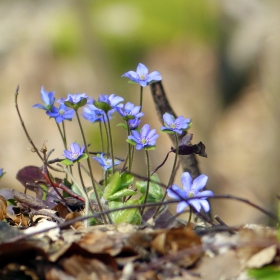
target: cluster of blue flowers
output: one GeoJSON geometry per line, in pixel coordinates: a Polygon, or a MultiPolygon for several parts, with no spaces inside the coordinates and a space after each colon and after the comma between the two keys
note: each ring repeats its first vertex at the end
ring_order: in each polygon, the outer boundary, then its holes
{"type": "MultiPolygon", "coordinates": [[[[144,114],[141,110],[141,106],[136,106],[130,102],[123,104],[124,99],[114,94],[108,95],[101,94],[96,101],[84,93],[80,94],[69,94],[66,99],[62,98],[56,101],[54,92],[47,92],[42,86],[41,91],[41,98],[44,104],[36,104],[32,107],[45,110],[47,115],[58,123],[68,120],[72,120],[80,107],[83,107],[83,113],[81,114],[84,118],[92,123],[100,122],[107,123],[116,111],[126,123],[129,134],[127,140],[128,143],[135,146],[136,150],[144,149],[149,150],[155,148],[157,138],[159,137],[155,129],[151,129],[150,124],[144,124],[140,130],[139,125],[144,114]]],[[[214,193],[210,191],[200,191],[205,187],[208,177],[202,174],[193,180],[188,172],[182,174],[182,182],[183,190],[178,186],[174,184],[169,187],[167,192],[170,197],[180,201],[177,207],[177,212],[180,213],[188,206],[192,206],[196,211],[200,211],[202,207],[205,211],[209,211],[210,207],[206,199],[214,193]],[[186,200],[193,197],[194,199],[186,200]]],[[[126,77],[143,87],[162,79],[161,75],[158,71],[154,71],[149,74],[148,69],[144,64],[139,63],[136,71],[129,71],[121,76],[126,77]]],[[[161,131],[169,133],[180,134],[190,128],[191,120],[182,116],[177,118],[166,112],[163,116],[164,125],[161,127],[161,131]]],[[[78,143],[74,142],[70,145],[70,150],[65,150],[63,155],[67,159],[74,163],[83,157],[85,150],[85,146],[80,147],[78,143]]],[[[114,166],[121,164],[119,160],[108,157],[103,153],[93,157],[106,172],[114,166]]]]}

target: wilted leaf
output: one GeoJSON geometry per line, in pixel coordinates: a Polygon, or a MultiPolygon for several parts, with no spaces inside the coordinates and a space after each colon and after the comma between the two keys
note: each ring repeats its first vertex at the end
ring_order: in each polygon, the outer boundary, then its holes
{"type": "MultiPolygon", "coordinates": [[[[182,228],[177,228],[163,231],[156,236],[152,242],[151,245],[157,252],[163,255],[170,254],[174,254],[182,250],[196,246],[201,245],[201,239],[196,235],[191,227],[180,227],[182,228]]],[[[200,257],[201,253],[199,252],[186,255],[180,259],[180,264],[184,266],[190,266],[200,257]]]]}
{"type": "Polygon", "coordinates": [[[6,217],[7,213],[6,211],[7,207],[7,202],[5,198],[1,195],[0,196],[0,220],[2,220],[6,217]]]}
{"type": "Polygon", "coordinates": [[[38,198],[42,198],[43,194],[43,191],[38,188],[28,185],[27,184],[27,183],[32,184],[36,184],[37,181],[45,182],[45,179],[40,168],[35,166],[27,166],[19,170],[16,176],[16,179],[21,182],[22,185],[29,190],[33,191],[36,193],[36,197],[38,198]]]}
{"type": "MultiPolygon", "coordinates": [[[[82,216],[81,212],[75,211],[76,212],[69,213],[66,215],[65,220],[65,221],[69,221],[82,216]]],[[[84,222],[80,221],[76,222],[71,225],[77,230],[80,230],[84,228],[85,227],[84,222]]]]}

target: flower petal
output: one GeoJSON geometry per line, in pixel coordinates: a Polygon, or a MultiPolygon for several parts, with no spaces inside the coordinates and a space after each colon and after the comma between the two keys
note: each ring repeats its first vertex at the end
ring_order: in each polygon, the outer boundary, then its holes
{"type": "Polygon", "coordinates": [[[151,81],[158,81],[162,80],[162,78],[161,73],[157,71],[155,71],[151,72],[148,76],[147,82],[148,80],[149,84],[151,81]]]}
{"type": "Polygon", "coordinates": [[[174,184],[172,186],[167,189],[168,196],[175,199],[180,200],[185,199],[183,198],[187,198],[186,193],[181,189],[180,188],[178,185],[174,184]]]}
{"type": "Polygon", "coordinates": [[[210,210],[210,206],[207,200],[200,200],[200,203],[206,213],[207,212],[210,210]]]}
{"type": "Polygon", "coordinates": [[[183,188],[186,192],[189,192],[192,188],[192,179],[191,175],[187,172],[184,172],[181,177],[181,180],[183,188]]]}
{"type": "Polygon", "coordinates": [[[140,76],[144,75],[144,76],[148,74],[148,69],[144,64],[140,63],[139,63],[136,70],[137,74],[140,76]]]}
{"type": "Polygon", "coordinates": [[[184,201],[183,201],[179,203],[178,203],[177,207],[176,212],[179,213],[183,212],[184,209],[190,205],[186,202],[184,201]]]}
{"type": "Polygon", "coordinates": [[[194,179],[192,187],[192,191],[193,189],[196,193],[197,192],[204,188],[207,182],[208,178],[209,177],[203,174],[200,175],[194,179]]]}
{"type": "Polygon", "coordinates": [[[201,201],[200,200],[192,199],[193,200],[189,200],[189,204],[193,206],[197,212],[200,212],[201,208],[201,201]]]}
{"type": "Polygon", "coordinates": [[[213,196],[215,194],[211,191],[209,190],[205,190],[207,191],[203,191],[196,194],[196,197],[213,196]]]}
{"type": "Polygon", "coordinates": [[[169,113],[165,113],[163,116],[164,123],[168,125],[169,127],[174,121],[174,117],[170,114],[169,113]]]}

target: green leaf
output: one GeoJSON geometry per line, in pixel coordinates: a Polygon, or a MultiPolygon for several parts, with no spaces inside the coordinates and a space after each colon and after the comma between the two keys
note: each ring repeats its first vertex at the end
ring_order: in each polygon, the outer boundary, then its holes
{"type": "MultiPolygon", "coordinates": [[[[96,195],[93,188],[88,192],[88,194],[89,198],[96,202],[97,202],[96,195]]],[[[103,196],[103,192],[99,185],[97,184],[95,184],[99,198],[103,196]]]]}
{"type": "Polygon", "coordinates": [[[72,165],[75,163],[73,162],[72,161],[68,159],[65,159],[61,161],[62,164],[68,166],[68,165],[72,165]]]}
{"type": "Polygon", "coordinates": [[[104,102],[95,101],[94,104],[94,106],[98,107],[97,108],[102,110],[107,113],[112,109],[110,105],[108,103],[104,102]]]}
{"type": "Polygon", "coordinates": [[[118,171],[114,173],[114,175],[110,178],[112,178],[109,183],[105,188],[104,190],[103,197],[107,200],[109,196],[113,195],[114,193],[118,191],[120,186],[121,186],[121,178],[119,173],[118,171]]]}
{"type": "Polygon", "coordinates": [[[143,149],[147,150],[155,150],[156,148],[156,146],[148,146],[143,149]]]}
{"type": "Polygon", "coordinates": [[[134,177],[133,175],[127,173],[123,173],[120,175],[118,171],[116,173],[109,177],[109,182],[105,188],[104,191],[103,196],[105,199],[109,199],[109,197],[110,197],[121,190],[127,187],[133,183],[134,177]]]}
{"type": "Polygon", "coordinates": [[[123,189],[119,191],[108,197],[108,200],[112,201],[114,200],[118,200],[120,198],[127,196],[132,196],[137,194],[138,193],[134,191],[129,189],[123,189]]]}
{"type": "Polygon", "coordinates": [[[130,143],[130,144],[135,146],[136,144],[136,142],[131,139],[126,139],[126,142],[130,143]]]}
{"type": "MultiPolygon", "coordinates": [[[[139,225],[140,224],[142,219],[138,208],[133,208],[135,209],[128,209],[120,210],[111,214],[112,221],[116,224],[123,223],[137,224],[139,225]]],[[[113,209],[122,207],[130,205],[139,205],[139,200],[130,200],[124,204],[121,202],[109,202],[109,209],[113,209]]]]}
{"type": "Polygon", "coordinates": [[[126,130],[127,130],[127,125],[124,123],[120,123],[116,126],[120,126],[126,130]]]}
{"type": "Polygon", "coordinates": [[[85,153],[83,153],[79,159],[77,161],[79,162],[84,159],[87,159],[88,157],[89,156],[85,153]]]}
{"type": "Polygon", "coordinates": [[[69,101],[65,101],[64,104],[68,107],[74,109],[76,112],[78,109],[78,108],[82,107],[87,103],[87,99],[86,98],[82,98],[79,102],[75,103],[69,101]]]}
{"type": "Polygon", "coordinates": [[[250,277],[254,277],[257,280],[279,280],[280,278],[280,268],[275,266],[269,265],[270,266],[265,266],[261,268],[257,269],[250,269],[247,271],[250,277]]]}
{"type": "MultiPolygon", "coordinates": [[[[160,181],[156,173],[149,178],[153,181],[150,181],[148,198],[147,202],[159,202],[162,200],[163,196],[163,192],[162,188],[160,184],[160,181]]],[[[144,195],[140,198],[140,202],[143,203],[147,188],[147,181],[136,181],[135,187],[144,195]]]]}
{"type": "Polygon", "coordinates": [[[134,180],[134,176],[132,174],[128,173],[124,173],[126,172],[122,173],[120,177],[121,177],[121,189],[126,187],[132,184],[134,180]]]}
{"type": "Polygon", "coordinates": [[[78,187],[74,184],[73,184],[71,188],[73,192],[74,192],[80,196],[83,197],[83,195],[78,187]]]}

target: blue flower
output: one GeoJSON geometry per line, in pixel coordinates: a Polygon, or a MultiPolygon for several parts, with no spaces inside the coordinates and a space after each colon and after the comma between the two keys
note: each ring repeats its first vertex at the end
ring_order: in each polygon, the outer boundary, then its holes
{"type": "Polygon", "coordinates": [[[147,124],[145,124],[140,131],[140,134],[138,131],[134,130],[131,131],[132,135],[129,135],[127,141],[132,144],[135,145],[137,150],[153,148],[154,146],[155,148],[156,140],[159,136],[160,135],[156,134],[156,129],[151,130],[149,125],[147,124]]]}
{"type": "Polygon", "coordinates": [[[73,109],[70,109],[65,105],[61,103],[60,102],[60,107],[58,108],[54,106],[53,107],[51,111],[47,111],[46,114],[51,117],[56,119],[56,122],[59,123],[65,120],[72,120],[74,116],[75,112],[73,109]]]}
{"type": "Polygon", "coordinates": [[[136,72],[134,71],[129,71],[123,74],[121,77],[126,77],[133,81],[134,82],[139,84],[143,87],[144,87],[156,81],[158,81],[162,80],[161,73],[157,71],[154,71],[149,74],[148,73],[148,69],[144,64],[140,63],[139,63],[137,67],[136,72]]]}
{"type": "Polygon", "coordinates": [[[64,156],[68,159],[73,162],[76,161],[83,155],[85,148],[84,146],[80,147],[76,142],[73,142],[70,147],[70,150],[64,150],[64,152],[63,156],[64,156]]]}
{"type": "Polygon", "coordinates": [[[4,168],[0,168],[0,179],[3,177],[6,172],[4,172],[4,168]]]}
{"type": "Polygon", "coordinates": [[[44,87],[42,85],[41,92],[41,98],[43,102],[43,105],[39,104],[36,104],[31,107],[36,108],[42,109],[47,111],[51,110],[55,101],[55,97],[54,96],[55,92],[49,92],[45,91],[44,87]]]}
{"type": "Polygon", "coordinates": [[[177,200],[181,200],[177,206],[177,213],[183,212],[184,208],[190,205],[198,212],[203,208],[206,213],[210,210],[210,206],[205,196],[214,196],[213,192],[209,190],[203,191],[199,191],[204,188],[207,182],[208,178],[206,175],[202,174],[193,180],[191,176],[188,172],[183,172],[181,179],[182,185],[184,190],[180,189],[179,185],[174,184],[167,189],[168,196],[177,200]],[[186,199],[191,197],[197,197],[197,199],[192,199],[188,201],[182,201],[182,199],[186,199]]]}
{"type": "MultiPolygon", "coordinates": [[[[100,122],[98,121],[105,122],[103,121],[107,122],[107,117],[104,111],[100,109],[91,104],[87,105],[89,106],[84,107],[84,113],[81,115],[87,120],[88,120],[93,123],[96,122],[100,122]]],[[[108,112],[109,118],[110,119],[112,118],[112,114],[115,110],[113,109],[108,112]]]]}
{"type": "Polygon", "coordinates": [[[83,98],[87,99],[87,104],[92,104],[94,100],[90,97],[87,96],[86,93],[78,94],[79,93],[75,94],[68,94],[67,98],[62,98],[56,101],[59,103],[70,102],[74,104],[75,104],[79,103],[83,98]]]}
{"type": "Polygon", "coordinates": [[[111,108],[112,109],[122,108],[123,106],[124,105],[120,103],[125,100],[124,99],[124,98],[114,95],[116,94],[106,95],[100,94],[99,99],[98,97],[98,102],[107,103],[111,108]]]}
{"type": "Polygon", "coordinates": [[[132,130],[137,129],[141,121],[141,119],[136,117],[137,118],[131,119],[129,120],[128,123],[130,130],[132,130]]]}
{"type": "Polygon", "coordinates": [[[166,112],[163,116],[164,124],[166,126],[162,126],[161,129],[162,131],[173,132],[180,134],[184,131],[188,129],[190,123],[191,123],[190,119],[186,118],[186,120],[183,116],[179,116],[179,117],[175,119],[171,114],[167,113],[166,112]]]}
{"type": "Polygon", "coordinates": [[[119,113],[123,118],[125,120],[133,119],[142,117],[143,115],[144,117],[144,113],[140,112],[141,108],[141,106],[134,106],[134,104],[130,102],[127,102],[124,108],[117,108],[117,110],[119,113]]]}
{"type": "MultiPolygon", "coordinates": [[[[104,153],[100,154],[97,156],[95,156],[92,158],[99,162],[100,166],[105,170],[107,171],[108,170],[113,167],[112,159],[110,158],[105,158],[103,154],[104,153]]],[[[114,159],[114,166],[118,165],[121,162],[118,160],[114,159]]]]}

